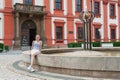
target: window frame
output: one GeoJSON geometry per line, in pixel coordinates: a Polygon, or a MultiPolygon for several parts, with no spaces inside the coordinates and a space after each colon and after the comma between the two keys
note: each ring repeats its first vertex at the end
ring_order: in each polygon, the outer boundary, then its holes
{"type": "Polygon", "coordinates": [[[96,18],[100,18],[101,17],[101,13],[100,9],[101,11],[100,3],[101,5],[100,1],[95,1],[94,4],[94,13],[95,11],[95,3],[98,3],[98,11],[100,11],[96,14],[95,15],[96,18]]]}
{"type": "Polygon", "coordinates": [[[84,34],[83,27],[79,26],[77,28],[77,37],[78,41],[82,41],[84,38],[84,34]],[[82,37],[83,38],[79,38],[79,28],[83,29],[81,30],[82,32],[81,31],[82,35],[81,33],[82,37]]]}
{"type": "Polygon", "coordinates": [[[111,3],[110,4],[109,8],[110,12],[109,10],[110,14],[110,18],[112,19],[115,19],[116,17],[116,8],[115,4],[111,3]],[[113,10],[114,8],[113,12],[114,10],[113,14],[115,15],[111,15],[112,12],[110,11],[112,11],[111,6],[114,6],[113,10]]]}
{"type": "Polygon", "coordinates": [[[33,5],[33,2],[35,1],[31,0],[24,0],[24,4],[27,5],[33,5]],[[27,3],[26,4],[26,2],[27,2],[27,3]]]}
{"type": "Polygon", "coordinates": [[[100,33],[99,29],[101,28],[95,28],[95,38],[96,40],[100,40],[100,38],[101,40],[100,33]],[[98,34],[97,36],[97,31],[99,32],[99,38],[97,38],[98,34]],[[97,29],[98,29],[99,30],[97,30],[97,29]]]}
{"type": "Polygon", "coordinates": [[[96,30],[95,32],[96,28],[101,29],[102,25],[102,24],[98,22],[94,22],[93,25],[94,26],[93,33],[94,33],[93,36],[93,40],[97,42],[100,42],[102,40],[101,37],[102,35],[100,31],[99,30],[100,34],[100,39],[96,39],[96,30]]]}
{"type": "Polygon", "coordinates": [[[63,26],[56,26],[56,41],[63,41],[63,34],[64,34],[63,31],[63,26]],[[57,28],[60,27],[62,28],[62,32],[61,30],[62,34],[61,33],[62,37],[61,39],[59,39],[57,37],[57,28]]]}
{"type": "Polygon", "coordinates": [[[81,1],[81,4],[78,4],[78,2],[77,4],[78,0],[76,0],[76,13],[77,12],[81,12],[83,9],[83,0],[79,0],[81,1]],[[79,7],[81,7],[81,10],[79,11],[78,8],[79,7]]]}
{"type": "Polygon", "coordinates": [[[111,41],[115,41],[116,39],[116,28],[111,28],[110,30],[110,34],[111,36],[110,37],[111,41]],[[114,35],[114,40],[112,37],[113,33],[112,35],[112,30],[115,30],[114,35]]]}
{"type": "Polygon", "coordinates": [[[62,5],[63,1],[63,0],[60,1],[62,2],[57,2],[57,0],[55,0],[55,9],[58,10],[62,10],[63,8],[62,9],[63,5],[63,3],[62,5]],[[60,9],[57,8],[57,4],[60,4],[61,5],[60,9]]]}

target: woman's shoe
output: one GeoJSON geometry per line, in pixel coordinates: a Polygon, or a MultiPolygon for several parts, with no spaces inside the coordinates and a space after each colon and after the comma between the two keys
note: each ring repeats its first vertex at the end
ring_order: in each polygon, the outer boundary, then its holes
{"type": "Polygon", "coordinates": [[[30,66],[26,69],[30,70],[32,67],[30,66]]]}
{"type": "Polygon", "coordinates": [[[33,72],[36,70],[31,67],[30,71],[33,72]]]}

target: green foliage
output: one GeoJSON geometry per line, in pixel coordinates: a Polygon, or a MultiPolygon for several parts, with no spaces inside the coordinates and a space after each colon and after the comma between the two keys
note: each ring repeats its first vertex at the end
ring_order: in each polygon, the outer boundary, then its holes
{"type": "Polygon", "coordinates": [[[114,43],[112,42],[100,42],[103,43],[114,43]]]}
{"type": "Polygon", "coordinates": [[[95,47],[101,47],[101,43],[99,42],[92,42],[94,48],[95,47]]]}
{"type": "Polygon", "coordinates": [[[120,47],[120,42],[113,42],[113,46],[116,47],[120,47]]]}
{"type": "Polygon", "coordinates": [[[4,44],[2,43],[0,43],[0,51],[1,53],[4,49],[4,44]]]}
{"type": "Polygon", "coordinates": [[[4,47],[5,51],[9,51],[9,46],[8,45],[4,45],[6,46],[4,47]]]}
{"type": "Polygon", "coordinates": [[[81,47],[82,43],[78,42],[74,43],[69,43],[68,46],[69,48],[80,47],[81,47]]]}
{"type": "MultiPolygon", "coordinates": [[[[101,47],[101,44],[107,43],[110,44],[108,43],[113,43],[113,47],[120,47],[120,42],[92,42],[93,47],[101,47]]],[[[68,46],[69,48],[80,47],[81,47],[83,42],[77,42],[75,43],[74,41],[73,43],[69,43],[68,46]]]]}

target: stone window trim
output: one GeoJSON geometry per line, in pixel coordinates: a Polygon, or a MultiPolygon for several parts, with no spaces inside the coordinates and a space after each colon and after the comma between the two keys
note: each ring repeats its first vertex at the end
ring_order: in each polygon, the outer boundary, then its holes
{"type": "MultiPolygon", "coordinates": [[[[84,40],[82,39],[78,39],[78,27],[83,27],[83,23],[79,21],[77,21],[75,22],[76,26],[76,32],[77,36],[76,34],[77,39],[75,39],[79,42],[82,42],[84,40]]],[[[83,35],[84,37],[84,32],[83,35]]]]}
{"type": "Polygon", "coordinates": [[[98,22],[94,22],[93,25],[95,28],[101,28],[102,24],[98,22]]]}
{"type": "Polygon", "coordinates": [[[111,41],[116,41],[116,30],[117,25],[115,24],[110,24],[110,35],[111,33],[110,38],[111,41]],[[114,29],[115,31],[115,39],[112,39],[112,29],[114,29]]]}
{"type": "Polygon", "coordinates": [[[54,23],[55,27],[54,31],[55,29],[55,39],[56,43],[63,43],[64,41],[64,26],[65,22],[66,21],[62,20],[55,19],[54,23]],[[60,40],[58,40],[56,34],[56,30],[58,26],[62,27],[62,39],[60,40]]]}
{"type": "Polygon", "coordinates": [[[56,5],[58,2],[55,1],[57,0],[54,0],[54,4],[55,4],[54,6],[54,10],[57,11],[64,11],[64,5],[63,0],[60,1],[62,2],[58,4],[62,4],[61,5],[60,9],[58,9],[57,10],[56,5]]]}
{"type": "Polygon", "coordinates": [[[109,7],[110,11],[109,10],[110,14],[110,19],[116,19],[116,3],[110,3],[109,7]],[[114,7],[114,15],[111,15],[111,5],[115,6],[114,7]]]}
{"type": "MultiPolygon", "coordinates": [[[[35,0],[32,0],[32,4],[29,5],[35,5],[35,0]]],[[[23,4],[27,3],[25,1],[27,0],[23,0],[23,4]]]]}
{"type": "Polygon", "coordinates": [[[101,29],[102,24],[98,22],[94,22],[93,24],[94,28],[94,36],[93,40],[98,41],[98,42],[101,41],[101,36],[100,39],[96,39],[96,29],[101,29]]]}
{"type": "MultiPolygon", "coordinates": [[[[98,10],[99,8],[99,13],[97,14],[95,14],[96,19],[97,18],[101,18],[101,12],[100,14],[101,10],[100,4],[101,4],[99,0],[95,0],[94,3],[95,5],[96,2],[99,3],[99,7],[98,10]]],[[[94,9],[95,11],[95,6],[94,9]]]]}
{"type": "Polygon", "coordinates": [[[81,11],[82,11],[84,6],[83,3],[84,0],[81,0],[82,4],[81,2],[81,5],[79,5],[77,4],[77,0],[75,0],[75,12],[77,13],[81,12],[77,10],[77,6],[81,6],[81,11]]]}

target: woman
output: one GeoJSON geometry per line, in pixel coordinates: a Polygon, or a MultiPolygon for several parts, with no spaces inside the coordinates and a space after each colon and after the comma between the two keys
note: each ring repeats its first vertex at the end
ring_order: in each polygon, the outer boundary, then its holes
{"type": "Polygon", "coordinates": [[[38,35],[36,35],[36,37],[35,41],[32,42],[32,50],[30,51],[31,53],[30,52],[31,58],[31,63],[29,67],[28,66],[28,70],[32,71],[33,73],[35,71],[32,66],[33,66],[34,62],[35,56],[41,53],[42,43],[41,39],[40,41],[40,36],[38,35]]]}

